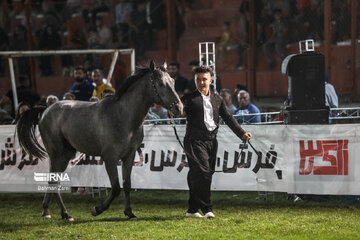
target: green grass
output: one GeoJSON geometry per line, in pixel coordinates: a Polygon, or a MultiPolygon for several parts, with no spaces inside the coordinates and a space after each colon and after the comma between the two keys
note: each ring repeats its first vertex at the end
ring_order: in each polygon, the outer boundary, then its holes
{"type": "Polygon", "coordinates": [[[123,214],[123,196],[115,200],[109,210],[96,217],[91,216],[90,209],[100,202],[103,198],[87,196],[73,196],[69,194],[63,194],[64,201],[70,214],[76,219],[72,224],[61,219],[55,200],[53,200],[51,207],[52,219],[41,219],[41,210],[42,194],[18,194],[0,193],[0,239],[360,239],[360,204],[338,203],[334,197],[332,201],[322,202],[303,201],[294,203],[287,200],[285,195],[278,193],[275,201],[255,200],[257,193],[229,192],[213,192],[214,210],[216,218],[212,220],[204,219],[189,219],[184,217],[187,206],[187,191],[161,191],[145,190],[145,191],[132,191],[132,206],[134,213],[138,217],[138,221],[128,221],[123,214]]]}

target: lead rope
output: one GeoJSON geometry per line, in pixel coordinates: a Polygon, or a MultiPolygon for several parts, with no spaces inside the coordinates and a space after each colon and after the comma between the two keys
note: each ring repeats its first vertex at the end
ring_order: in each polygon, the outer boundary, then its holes
{"type": "MultiPolygon", "coordinates": [[[[171,122],[176,138],[183,150],[186,154],[188,156],[201,167],[206,170],[206,171],[211,173],[220,172],[227,172],[235,170],[238,167],[235,163],[234,166],[232,168],[227,170],[228,171],[218,170],[214,170],[210,169],[210,167],[204,165],[199,162],[193,155],[188,153],[185,149],[183,144],[180,139],[178,135],[175,122],[172,115],[170,115],[171,122]]],[[[242,153],[245,146],[245,144],[242,144],[241,149],[240,155],[238,156],[241,156],[241,152],[242,153]]],[[[252,145],[251,146],[258,155],[258,151],[255,150],[252,145]]],[[[246,141],[244,141],[242,142],[246,143],[246,141]]]]}

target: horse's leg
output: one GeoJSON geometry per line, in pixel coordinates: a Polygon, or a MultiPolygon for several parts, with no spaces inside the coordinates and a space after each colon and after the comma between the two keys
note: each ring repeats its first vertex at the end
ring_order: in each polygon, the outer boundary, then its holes
{"type": "Polygon", "coordinates": [[[112,157],[113,158],[104,158],[105,166],[107,173],[109,177],[112,189],[110,196],[101,204],[98,206],[93,207],[92,212],[92,216],[96,216],[100,214],[104,211],[107,210],[114,199],[116,197],[120,194],[120,187],[118,174],[117,165],[118,160],[117,159],[112,157]]]}
{"type": "MultiPolygon", "coordinates": [[[[62,151],[55,154],[49,154],[50,162],[50,172],[63,172],[66,170],[69,160],[75,155],[76,151],[73,149],[62,148],[62,151]]],[[[64,204],[61,196],[59,191],[58,191],[54,193],[56,201],[60,209],[60,213],[62,218],[68,221],[74,221],[73,217],[70,216],[64,204]]],[[[44,198],[43,207],[43,211],[44,213],[48,213],[50,216],[48,209],[50,202],[51,194],[53,193],[46,193],[44,198]]],[[[58,181],[57,184],[59,184],[58,181]]]]}
{"type": "Polygon", "coordinates": [[[49,210],[50,203],[52,195],[52,193],[46,192],[44,198],[42,208],[43,206],[43,210],[42,217],[50,219],[51,217],[49,210]]]}
{"type": "Polygon", "coordinates": [[[128,215],[129,220],[137,220],[137,218],[132,212],[132,210],[130,206],[130,200],[131,180],[131,173],[135,155],[136,151],[134,151],[128,156],[122,159],[122,169],[123,187],[125,196],[124,197],[124,205],[125,203],[124,209],[124,213],[127,217],[128,215]]]}

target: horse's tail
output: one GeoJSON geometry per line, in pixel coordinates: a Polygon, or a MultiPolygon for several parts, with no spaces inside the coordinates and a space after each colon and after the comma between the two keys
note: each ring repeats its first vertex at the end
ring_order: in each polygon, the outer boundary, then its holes
{"type": "Polygon", "coordinates": [[[37,139],[36,134],[36,128],[39,118],[40,114],[47,108],[43,107],[37,107],[26,111],[22,114],[18,122],[17,121],[16,129],[18,136],[20,146],[29,154],[41,159],[45,158],[46,151],[40,144],[37,139]]]}

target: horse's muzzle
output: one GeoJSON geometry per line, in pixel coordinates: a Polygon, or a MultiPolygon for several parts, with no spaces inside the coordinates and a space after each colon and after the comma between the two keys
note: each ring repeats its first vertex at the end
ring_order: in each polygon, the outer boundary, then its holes
{"type": "Polygon", "coordinates": [[[169,109],[174,116],[177,117],[181,117],[183,113],[183,105],[181,101],[177,101],[173,102],[170,106],[169,109]]]}

